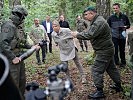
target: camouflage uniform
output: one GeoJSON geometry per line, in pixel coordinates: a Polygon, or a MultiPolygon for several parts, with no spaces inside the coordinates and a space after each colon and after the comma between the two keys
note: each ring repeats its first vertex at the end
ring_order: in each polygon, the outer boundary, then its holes
{"type": "MultiPolygon", "coordinates": [[[[41,45],[42,55],[42,62],[44,62],[46,58],[45,59],[46,56],[45,51],[46,53],[46,49],[47,43],[46,45],[47,41],[49,41],[45,28],[44,29],[43,25],[37,25],[39,26],[33,25],[31,28],[31,33],[29,35],[32,40],[34,43],[35,44],[37,44],[42,41],[44,43],[41,45]]],[[[40,51],[40,48],[37,52],[36,50],[36,58],[38,62],[38,64],[41,63],[39,51],[40,51]]]]}
{"type": "MultiPolygon", "coordinates": [[[[86,30],[88,26],[86,22],[84,21],[86,20],[81,19],[79,20],[77,20],[76,23],[77,31],[80,32],[85,31],[85,28],[86,30]]],[[[82,50],[83,51],[84,51],[83,44],[84,43],[86,50],[87,51],[88,51],[87,40],[85,40],[79,39],[80,46],[82,50]]]]}
{"type": "Polygon", "coordinates": [[[90,27],[87,32],[82,32],[77,34],[77,38],[79,39],[83,39],[90,40],[91,43],[94,50],[96,54],[96,55],[93,66],[92,67],[92,74],[95,86],[102,89],[103,87],[103,76],[105,75],[103,75],[105,71],[107,72],[112,79],[116,84],[121,84],[120,75],[114,63],[113,54],[114,56],[114,48],[111,38],[111,34],[110,29],[107,23],[106,24],[106,20],[102,19],[104,18],[96,14],[92,21],[91,20],[90,27]]]}
{"type": "Polygon", "coordinates": [[[26,79],[25,74],[25,65],[23,61],[21,61],[21,62],[17,64],[13,64],[12,60],[16,57],[21,55],[22,51],[21,53],[22,49],[20,48],[30,48],[31,46],[26,44],[24,37],[24,33],[22,29],[21,24],[22,24],[25,17],[26,15],[27,17],[27,12],[22,6],[18,5],[17,6],[16,5],[12,11],[12,13],[9,20],[4,22],[1,27],[0,42],[0,52],[4,55],[6,56],[9,61],[10,67],[10,71],[12,76],[15,81],[15,82],[19,88],[22,94],[24,95],[26,79]]]}

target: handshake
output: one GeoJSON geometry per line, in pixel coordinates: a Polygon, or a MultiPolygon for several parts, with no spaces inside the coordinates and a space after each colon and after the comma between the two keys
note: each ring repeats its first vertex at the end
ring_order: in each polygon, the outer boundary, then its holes
{"type": "Polygon", "coordinates": [[[77,31],[72,31],[71,34],[75,39],[78,33],[77,31]]]}

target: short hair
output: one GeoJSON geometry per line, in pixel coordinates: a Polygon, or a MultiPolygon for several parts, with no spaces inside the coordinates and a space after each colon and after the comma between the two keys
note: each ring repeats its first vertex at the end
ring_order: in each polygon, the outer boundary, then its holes
{"type": "Polygon", "coordinates": [[[39,18],[34,18],[34,22],[36,20],[39,20],[39,18]]]}
{"type": "Polygon", "coordinates": [[[55,20],[51,23],[54,25],[60,26],[59,22],[56,20],[55,20]]]}
{"type": "Polygon", "coordinates": [[[120,8],[120,4],[118,3],[114,3],[113,6],[117,6],[116,5],[120,8]]]}

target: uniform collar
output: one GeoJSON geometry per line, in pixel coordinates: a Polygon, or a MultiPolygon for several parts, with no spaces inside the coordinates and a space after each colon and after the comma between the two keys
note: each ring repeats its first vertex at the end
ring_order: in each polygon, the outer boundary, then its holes
{"type": "Polygon", "coordinates": [[[96,14],[93,19],[94,20],[90,21],[90,25],[92,25],[95,20],[96,20],[99,15],[97,14],[96,14]]]}

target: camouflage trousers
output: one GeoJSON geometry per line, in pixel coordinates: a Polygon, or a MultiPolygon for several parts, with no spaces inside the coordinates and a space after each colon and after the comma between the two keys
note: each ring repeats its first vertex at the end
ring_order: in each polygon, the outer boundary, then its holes
{"type": "Polygon", "coordinates": [[[85,40],[79,39],[80,46],[83,51],[84,51],[84,45],[87,52],[88,50],[87,40],[85,40]]]}
{"type": "Polygon", "coordinates": [[[25,88],[26,82],[25,69],[25,65],[23,61],[21,62],[20,63],[15,65],[10,62],[10,69],[11,75],[15,81],[15,82],[23,96],[24,96],[25,88]]]}
{"type": "Polygon", "coordinates": [[[113,56],[102,55],[96,54],[95,60],[93,65],[92,68],[92,75],[94,83],[97,88],[103,88],[104,87],[103,84],[104,80],[103,79],[105,70],[109,75],[110,77],[115,83],[120,84],[121,84],[120,75],[117,68],[116,67],[114,63],[114,61],[113,56]]]}

